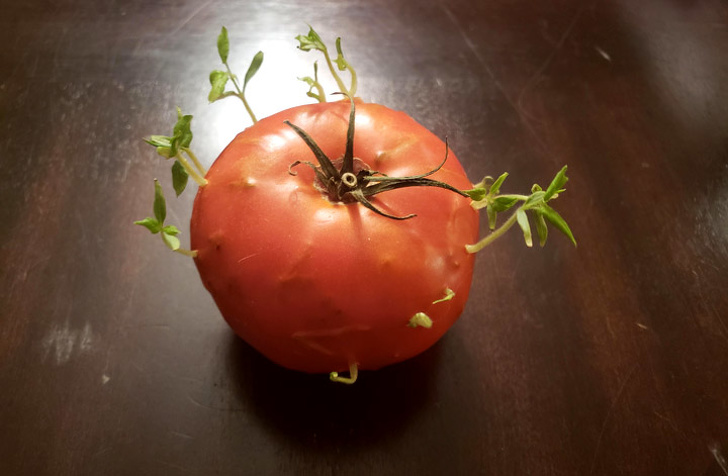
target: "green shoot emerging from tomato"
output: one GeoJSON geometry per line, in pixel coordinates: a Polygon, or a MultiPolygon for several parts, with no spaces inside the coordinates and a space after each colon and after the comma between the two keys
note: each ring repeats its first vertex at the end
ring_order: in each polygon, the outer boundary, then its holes
{"type": "Polygon", "coordinates": [[[355,364],[350,364],[349,369],[349,377],[344,377],[340,376],[338,372],[331,372],[329,375],[330,380],[335,382],[347,384],[351,384],[355,383],[358,377],[358,366],[355,364]]]}
{"type": "Polygon", "coordinates": [[[178,120],[174,127],[172,136],[152,135],[144,141],[156,148],[157,153],[166,159],[175,159],[172,169],[173,186],[178,197],[185,189],[190,176],[199,186],[203,186],[207,183],[204,177],[206,171],[196,156],[191,150],[190,146],[193,136],[191,130],[192,115],[183,115],[180,108],[177,108],[178,120]]]}
{"type": "Polygon", "coordinates": [[[308,77],[298,78],[298,79],[308,84],[309,86],[309,90],[306,94],[310,97],[316,99],[320,103],[326,102],[325,93],[323,87],[319,81],[318,76],[318,63],[316,60],[313,65],[314,73],[314,78],[307,76],[308,77]]]}
{"type": "Polygon", "coordinates": [[[173,251],[192,257],[196,257],[196,252],[184,249],[180,247],[180,242],[177,236],[180,232],[174,225],[164,225],[166,217],[166,203],[162,188],[158,181],[155,178],[154,183],[155,192],[154,197],[153,211],[154,217],[148,217],[133,223],[145,227],[153,234],[160,234],[161,239],[167,247],[173,251]]]}
{"type": "Polygon", "coordinates": [[[539,240],[540,246],[545,246],[548,234],[547,222],[568,237],[576,247],[576,241],[566,221],[551,207],[546,203],[558,197],[567,181],[566,172],[567,168],[565,165],[556,175],[545,192],[537,183],[532,186],[531,195],[499,194],[500,188],[509,174],[505,173],[495,179],[486,176],[476,188],[487,189],[487,193],[480,199],[473,201],[472,206],[477,210],[485,208],[492,233],[475,244],[465,247],[471,253],[475,253],[491,243],[508,231],[517,222],[523,233],[526,246],[532,247],[533,241],[530,223],[526,212],[531,212],[536,223],[536,229],[539,240]],[[513,208],[516,204],[523,202],[508,219],[500,227],[496,228],[498,214],[513,208]]]}
{"type": "MultiPolygon", "coordinates": [[[[204,177],[207,171],[190,148],[193,137],[191,130],[192,115],[184,115],[180,108],[176,108],[178,119],[173,128],[173,136],[152,135],[144,140],[154,147],[159,155],[166,159],[174,159],[171,171],[173,187],[177,198],[183,193],[190,177],[202,188],[206,185],[207,181],[204,177]]],[[[161,185],[155,178],[155,193],[153,206],[155,218],[148,217],[133,223],[146,227],[153,234],[159,233],[166,246],[172,250],[188,256],[195,257],[195,252],[180,248],[179,240],[176,236],[180,231],[172,225],[164,226],[164,221],[166,217],[166,203],[161,185]]]]}
{"type": "Polygon", "coordinates": [[[215,70],[210,73],[209,80],[211,85],[211,89],[208,98],[210,103],[227,97],[234,96],[239,98],[242,102],[253,123],[257,123],[257,119],[252,110],[245,96],[246,87],[253,76],[255,75],[262,64],[264,57],[263,51],[259,51],[254,57],[245,75],[242,87],[239,84],[237,76],[233,74],[228,63],[229,46],[228,31],[223,26],[217,40],[217,47],[219,56],[222,62],[225,67],[225,71],[215,70]],[[228,80],[232,83],[235,91],[225,91],[228,80]]]}
{"type": "MultiPolygon", "coordinates": [[[[327,65],[341,93],[354,97],[356,93],[358,85],[356,72],[352,66],[344,57],[341,45],[341,38],[336,38],[336,45],[337,57],[332,61],[327,48],[323,41],[313,28],[309,26],[310,29],[308,35],[297,35],[296,40],[300,42],[298,48],[303,51],[317,50],[323,53],[327,65]],[[346,87],[342,79],[337,72],[337,70],[342,72],[348,70],[351,80],[349,88],[346,87]],[[334,68],[333,63],[336,63],[336,69],[334,68]]],[[[318,70],[317,63],[314,63],[314,78],[307,77],[299,79],[305,82],[311,87],[307,95],[316,99],[320,102],[326,102],[325,95],[322,87],[318,80],[318,70]],[[311,93],[315,87],[318,93],[311,93]]]]}

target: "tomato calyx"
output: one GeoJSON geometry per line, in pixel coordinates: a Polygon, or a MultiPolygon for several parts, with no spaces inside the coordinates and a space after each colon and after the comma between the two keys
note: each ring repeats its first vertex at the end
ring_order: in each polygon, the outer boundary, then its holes
{"type": "Polygon", "coordinates": [[[355,124],[355,103],[349,95],[351,105],[347,132],[345,154],[340,158],[332,161],[321,149],[310,135],[290,121],[283,121],[296,132],[314,154],[318,164],[308,161],[295,161],[289,167],[289,174],[295,175],[294,167],[303,164],[312,168],[315,173],[314,187],[332,202],[348,203],[357,202],[379,215],[396,220],[404,220],[416,217],[415,213],[401,216],[389,214],[379,209],[369,199],[380,193],[406,187],[436,187],[446,189],[470,199],[471,195],[444,182],[427,178],[438,171],[447,161],[449,149],[446,138],[445,143],[446,149],[444,159],[438,167],[424,174],[404,177],[391,177],[373,170],[361,159],[354,157],[353,151],[355,124]]]}

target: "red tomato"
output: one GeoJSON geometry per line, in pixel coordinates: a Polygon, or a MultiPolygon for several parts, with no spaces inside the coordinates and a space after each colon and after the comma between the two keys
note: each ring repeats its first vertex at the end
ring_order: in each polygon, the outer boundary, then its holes
{"type": "MultiPolygon", "coordinates": [[[[415,218],[399,221],[376,214],[359,203],[334,203],[313,186],[315,172],[304,164],[296,168],[297,175],[289,175],[289,166],[296,161],[316,161],[312,152],[285,120],[305,130],[331,160],[344,156],[350,105],[348,101],[298,106],[261,120],[238,135],[221,154],[207,174],[208,184],[198,190],[191,220],[191,245],[198,253],[195,261],[203,281],[229,325],[243,339],[274,362],[299,371],[318,373],[347,370],[352,363],[360,369],[375,369],[415,356],[430,347],[451,327],[461,313],[468,298],[474,262],[464,245],[478,241],[479,219],[468,198],[436,187],[414,187],[388,191],[372,198],[372,204],[393,215],[417,214],[415,218]],[[421,311],[432,319],[432,328],[407,326],[411,318],[421,311]],[[449,289],[455,293],[452,299],[439,302],[449,289]]],[[[405,114],[380,105],[357,102],[354,154],[372,169],[393,177],[423,174],[439,166],[445,155],[445,143],[405,114]]],[[[473,187],[452,151],[445,165],[431,177],[462,190],[473,187]]]]}

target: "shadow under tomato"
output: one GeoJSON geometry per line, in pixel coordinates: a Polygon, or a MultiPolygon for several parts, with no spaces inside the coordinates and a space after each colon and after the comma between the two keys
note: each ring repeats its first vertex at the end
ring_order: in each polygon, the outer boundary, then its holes
{"type": "Polygon", "coordinates": [[[232,337],[229,345],[228,366],[234,390],[243,403],[267,430],[292,444],[302,445],[312,449],[344,451],[353,450],[397,436],[416,416],[427,401],[433,402],[433,386],[439,360],[440,343],[413,359],[375,371],[360,372],[357,382],[352,385],[331,382],[326,375],[312,375],[288,370],[272,363],[239,338],[232,337]]]}

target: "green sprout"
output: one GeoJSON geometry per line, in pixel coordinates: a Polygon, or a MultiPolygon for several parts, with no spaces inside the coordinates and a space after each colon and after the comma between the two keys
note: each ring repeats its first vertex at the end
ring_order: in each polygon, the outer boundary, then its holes
{"type": "Polygon", "coordinates": [[[309,85],[309,90],[306,94],[310,97],[314,98],[320,103],[326,102],[325,95],[323,87],[320,83],[318,77],[318,62],[314,62],[313,69],[314,67],[314,77],[312,78],[308,76],[307,77],[297,78],[309,85]],[[316,92],[313,92],[315,88],[316,92]]]}
{"type": "MultiPolygon", "coordinates": [[[[310,29],[308,35],[299,35],[295,38],[299,43],[298,48],[303,51],[317,50],[323,53],[327,65],[333,77],[336,82],[340,92],[350,97],[355,97],[358,85],[356,72],[349,62],[344,57],[341,45],[341,38],[336,38],[336,48],[337,54],[336,58],[332,60],[327,48],[323,41],[313,28],[309,26],[310,29]],[[350,86],[347,88],[337,71],[348,71],[351,79],[350,86]]],[[[318,81],[316,64],[314,64],[314,71],[315,75],[313,79],[309,77],[299,79],[307,83],[311,88],[307,94],[308,95],[315,98],[321,102],[325,102],[325,97],[323,89],[318,81]],[[313,87],[316,87],[318,94],[312,93],[313,87]]]]}
{"type": "Polygon", "coordinates": [[[154,179],[154,185],[155,191],[154,195],[153,210],[154,217],[147,217],[141,220],[135,221],[134,224],[142,226],[146,228],[153,234],[160,234],[162,240],[167,247],[173,251],[183,254],[187,256],[195,257],[197,253],[194,251],[187,250],[180,247],[180,240],[176,237],[180,232],[178,228],[172,225],[165,225],[166,213],[166,202],[161,185],[157,179],[154,179]]]}
{"type": "Polygon", "coordinates": [[[557,198],[560,193],[564,192],[564,186],[568,180],[566,173],[567,168],[565,165],[555,176],[545,191],[537,184],[533,185],[530,195],[501,194],[499,189],[509,174],[505,173],[494,180],[490,177],[486,177],[468,194],[472,197],[483,196],[473,200],[472,205],[477,211],[485,207],[491,233],[476,244],[465,246],[468,252],[475,253],[491,243],[501,236],[517,223],[523,232],[525,242],[528,247],[533,246],[533,240],[530,222],[527,213],[531,213],[535,218],[537,234],[540,246],[544,246],[548,236],[547,222],[568,237],[571,242],[576,246],[576,241],[567,223],[547,202],[557,198]],[[523,202],[508,219],[500,227],[496,228],[498,214],[506,211],[523,202]]]}
{"type": "Polygon", "coordinates": [[[204,177],[206,171],[196,156],[191,150],[190,146],[193,136],[191,130],[192,115],[183,115],[181,109],[177,108],[178,120],[174,127],[172,136],[152,135],[144,140],[155,148],[158,154],[167,159],[175,159],[172,169],[173,186],[178,197],[185,190],[189,176],[201,186],[207,185],[207,181],[204,177]]]}
{"type": "Polygon", "coordinates": [[[226,70],[215,70],[210,73],[209,78],[211,89],[208,97],[209,103],[231,96],[237,96],[242,102],[253,123],[257,123],[257,119],[247,101],[245,95],[246,88],[249,82],[259,69],[264,59],[264,55],[262,50],[255,54],[245,75],[241,88],[237,76],[233,74],[228,63],[229,45],[228,33],[227,29],[223,26],[217,40],[217,47],[219,56],[226,70]],[[235,91],[225,91],[228,80],[232,83],[235,91]]]}

